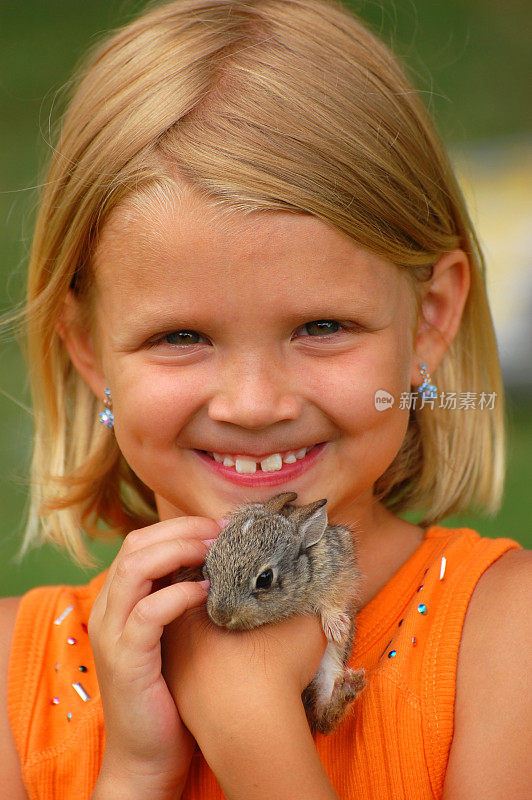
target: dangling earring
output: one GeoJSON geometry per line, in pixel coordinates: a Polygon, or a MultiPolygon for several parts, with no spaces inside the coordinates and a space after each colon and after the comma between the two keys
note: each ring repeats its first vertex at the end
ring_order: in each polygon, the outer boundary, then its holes
{"type": "Polygon", "coordinates": [[[418,392],[421,398],[428,399],[437,399],[438,395],[436,386],[431,383],[431,377],[426,368],[426,363],[421,363],[420,370],[423,380],[422,384],[418,388],[418,392]]]}
{"type": "Polygon", "coordinates": [[[105,397],[103,402],[105,407],[104,411],[99,413],[99,422],[111,430],[114,426],[114,415],[112,409],[112,403],[111,392],[109,388],[105,388],[105,397]]]}

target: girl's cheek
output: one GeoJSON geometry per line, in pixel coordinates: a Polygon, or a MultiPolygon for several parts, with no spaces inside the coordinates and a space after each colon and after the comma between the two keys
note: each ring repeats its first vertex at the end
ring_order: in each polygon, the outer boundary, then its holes
{"type": "Polygon", "coordinates": [[[410,368],[402,361],[400,353],[394,352],[390,358],[370,359],[350,374],[344,372],[331,395],[335,397],[335,418],[339,427],[345,430],[359,433],[372,431],[375,437],[388,437],[391,449],[400,445],[408,424],[409,412],[407,407],[401,408],[401,394],[410,390],[409,382],[410,368]]]}
{"type": "Polygon", "coordinates": [[[178,372],[169,368],[154,370],[140,364],[134,364],[116,373],[113,397],[115,416],[136,427],[155,428],[165,426],[171,426],[194,411],[202,401],[201,382],[190,382],[182,372],[178,372]]]}
{"type": "Polygon", "coordinates": [[[393,396],[396,404],[402,391],[408,390],[408,381],[410,369],[401,353],[394,348],[391,353],[371,352],[355,361],[352,365],[347,365],[336,373],[334,383],[331,387],[331,393],[334,388],[334,395],[340,399],[339,406],[349,400],[360,409],[374,410],[375,406],[374,401],[377,392],[387,392],[393,396]]]}

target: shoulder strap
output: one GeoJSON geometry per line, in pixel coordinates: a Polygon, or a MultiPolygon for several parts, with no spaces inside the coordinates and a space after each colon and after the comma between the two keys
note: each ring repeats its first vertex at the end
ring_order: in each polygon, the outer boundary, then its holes
{"type": "Polygon", "coordinates": [[[504,538],[494,539],[482,538],[474,531],[467,529],[456,530],[448,541],[439,558],[426,574],[424,582],[431,597],[434,610],[423,660],[420,687],[427,765],[435,796],[441,795],[454,727],[454,709],[458,655],[463,626],[470,599],[481,576],[496,560],[509,550],[521,547],[517,542],[504,538]]]}
{"type": "Polygon", "coordinates": [[[94,664],[87,632],[87,623],[92,605],[104,578],[101,574],[85,587],[56,586],[34,589],[22,597],[15,623],[8,674],[8,713],[22,767],[23,779],[31,798],[53,798],[57,800],[69,800],[73,797],[89,797],[98,773],[104,746],[103,714],[94,664]]]}

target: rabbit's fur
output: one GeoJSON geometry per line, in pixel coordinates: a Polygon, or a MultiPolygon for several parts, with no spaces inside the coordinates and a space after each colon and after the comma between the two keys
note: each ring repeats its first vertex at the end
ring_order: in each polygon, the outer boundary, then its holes
{"type": "Polygon", "coordinates": [[[265,503],[251,503],[236,509],[208,552],[203,573],[210,581],[207,612],[214,623],[233,629],[249,629],[297,614],[318,614],[329,643],[315,677],[303,693],[303,701],[311,728],[328,734],[342,718],[349,705],[365,685],[364,670],[352,670],[347,667],[352,648],[361,575],[358,570],[354,536],[347,527],[328,525],[324,499],[300,507],[288,504],[298,496],[294,491],[277,495],[265,503]]]}

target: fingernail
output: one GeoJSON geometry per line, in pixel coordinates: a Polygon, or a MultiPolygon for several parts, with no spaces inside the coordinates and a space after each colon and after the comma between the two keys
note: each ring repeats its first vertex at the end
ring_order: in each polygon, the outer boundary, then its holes
{"type": "Polygon", "coordinates": [[[222,528],[223,528],[227,525],[229,521],[227,518],[222,518],[224,519],[220,519],[216,520],[220,526],[222,528]]]}
{"type": "Polygon", "coordinates": [[[200,586],[201,586],[207,593],[210,587],[210,581],[207,579],[198,582],[200,586]]]}
{"type": "Polygon", "coordinates": [[[216,540],[215,538],[211,538],[213,539],[202,540],[206,545],[209,548],[213,545],[216,540]]]}

